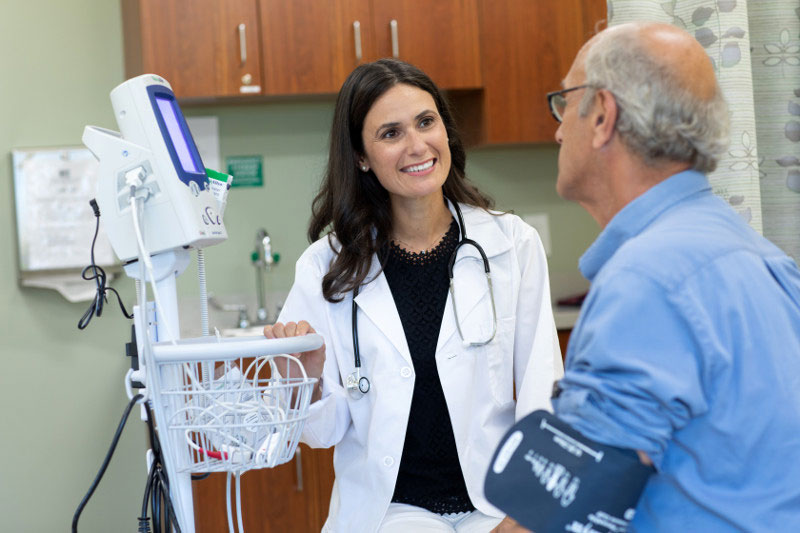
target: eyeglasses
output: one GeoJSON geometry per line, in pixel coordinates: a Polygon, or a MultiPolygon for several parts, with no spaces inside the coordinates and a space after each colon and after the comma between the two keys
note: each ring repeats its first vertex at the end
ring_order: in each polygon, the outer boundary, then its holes
{"type": "Polygon", "coordinates": [[[546,95],[551,113],[558,123],[561,123],[563,119],[563,114],[567,105],[567,101],[564,96],[566,93],[580,89],[589,87],[590,86],[587,84],[577,86],[557,91],[547,93],[546,95]]]}

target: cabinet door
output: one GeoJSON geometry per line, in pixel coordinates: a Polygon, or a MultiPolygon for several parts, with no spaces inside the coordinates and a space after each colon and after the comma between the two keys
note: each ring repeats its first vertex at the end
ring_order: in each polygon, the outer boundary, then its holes
{"type": "Polygon", "coordinates": [[[589,39],[606,16],[606,0],[480,0],[481,40],[485,94],[484,106],[483,143],[553,142],[557,125],[548,109],[545,96],[547,92],[559,89],[561,81],[568,71],[576,54],[584,42],[589,39]]]}
{"type": "MultiPolygon", "coordinates": [[[[249,471],[241,476],[241,500],[244,531],[263,533],[315,533],[320,531],[327,517],[333,480],[332,449],[312,449],[300,444],[300,453],[290,462],[274,468],[249,471]]],[[[195,528],[197,533],[216,533],[228,531],[227,510],[225,501],[227,473],[214,473],[206,479],[192,482],[194,502],[195,528]]],[[[231,507],[235,517],[236,512],[235,501],[232,497],[231,507]]]]}
{"type": "Polygon", "coordinates": [[[367,55],[374,47],[374,39],[370,22],[370,9],[369,0],[260,0],[260,12],[264,81],[264,95],[336,93],[347,76],[360,62],[371,60],[367,55]],[[358,36],[360,40],[361,57],[358,56],[358,36]],[[357,21],[359,29],[353,27],[357,21]]]}
{"type": "Polygon", "coordinates": [[[131,77],[144,73],[158,74],[168,80],[179,98],[201,98],[259,93],[261,81],[257,8],[256,0],[129,0],[123,0],[123,22],[125,38],[126,76],[131,77]]]}
{"type": "Polygon", "coordinates": [[[442,88],[451,89],[481,87],[478,11],[476,0],[373,0],[374,23],[379,57],[397,57],[422,69],[442,88]]]}

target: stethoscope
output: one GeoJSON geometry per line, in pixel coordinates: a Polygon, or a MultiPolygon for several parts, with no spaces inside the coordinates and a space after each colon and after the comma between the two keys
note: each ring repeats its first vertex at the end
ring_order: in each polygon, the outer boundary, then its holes
{"type": "MultiPolygon", "coordinates": [[[[497,322],[489,262],[483,248],[474,240],[467,238],[465,225],[459,205],[455,202],[451,202],[455,210],[459,229],[460,239],[450,256],[448,265],[449,287],[457,329],[465,347],[476,347],[485,345],[491,342],[495,336],[497,328],[497,322]],[[489,290],[492,314],[492,331],[488,338],[483,340],[473,341],[466,340],[462,331],[457,311],[453,271],[459,249],[464,246],[472,246],[478,251],[482,259],[489,290]]],[[[352,310],[352,328],[355,371],[348,375],[345,384],[350,395],[353,399],[359,399],[370,390],[371,386],[369,379],[361,373],[361,362],[358,338],[356,298],[358,294],[358,287],[353,289],[352,310]]]]}

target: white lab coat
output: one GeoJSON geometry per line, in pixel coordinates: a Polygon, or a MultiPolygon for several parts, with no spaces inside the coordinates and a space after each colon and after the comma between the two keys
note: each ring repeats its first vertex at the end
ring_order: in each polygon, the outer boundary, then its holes
{"type": "MultiPolygon", "coordinates": [[[[352,329],[352,295],[335,304],[324,301],[320,282],[335,254],[326,237],[312,244],[297,261],[295,281],[279,317],[282,322],[306,320],[325,338],[326,348],[322,398],[313,404],[301,440],[313,447],[334,447],[335,481],[325,530],[338,533],[376,532],[391,501],[401,457],[414,386],[414,369],[404,333],[387,281],[374,257],[370,274],[356,297],[362,373],[371,380],[371,390],[359,400],[351,399],[342,383],[354,369],[352,329]]],[[[497,317],[497,334],[492,342],[482,347],[465,347],[457,331],[452,299],[448,296],[436,350],[437,366],[452,423],[458,455],[471,501],[482,513],[500,517],[504,514],[486,501],[483,491],[484,478],[496,445],[514,421],[536,409],[549,409],[553,381],[562,377],[563,369],[551,305],[546,258],[538,233],[514,215],[493,216],[480,209],[462,206],[467,236],[481,244],[489,259],[497,317]]],[[[458,315],[463,333],[471,340],[486,338],[491,330],[491,306],[486,278],[477,250],[467,245],[460,250],[454,269],[458,315]]]]}

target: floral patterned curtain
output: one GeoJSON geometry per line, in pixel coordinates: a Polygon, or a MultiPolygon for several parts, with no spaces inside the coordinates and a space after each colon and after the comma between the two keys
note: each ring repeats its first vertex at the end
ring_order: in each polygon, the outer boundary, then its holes
{"type": "Polygon", "coordinates": [[[729,150],[709,179],[716,193],[727,201],[757,230],[800,262],[800,0],[607,0],[609,26],[639,19],[671,23],[692,33],[708,52],[731,111],[731,140],[729,150]]]}

